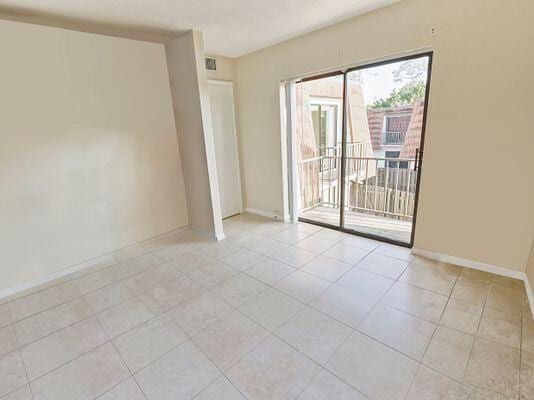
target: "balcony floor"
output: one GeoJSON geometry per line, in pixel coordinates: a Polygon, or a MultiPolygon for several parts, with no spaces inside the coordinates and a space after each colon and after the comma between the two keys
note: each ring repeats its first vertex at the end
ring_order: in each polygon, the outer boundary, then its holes
{"type": "MultiPolygon", "coordinates": [[[[345,211],[345,228],[352,229],[364,233],[383,237],[405,243],[409,243],[411,234],[412,225],[412,221],[403,221],[386,217],[359,213],[352,211],[345,211]]],[[[339,223],[339,210],[331,207],[318,206],[300,213],[300,217],[310,220],[337,226],[339,223]]]]}

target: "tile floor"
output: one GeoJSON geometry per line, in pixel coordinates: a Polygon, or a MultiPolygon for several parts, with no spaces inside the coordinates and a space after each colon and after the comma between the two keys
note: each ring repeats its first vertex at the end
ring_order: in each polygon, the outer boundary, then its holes
{"type": "Polygon", "coordinates": [[[0,400],[176,400],[185,399],[208,400],[335,400],[534,399],[534,324],[521,282],[410,255],[409,250],[305,224],[286,224],[243,214],[225,221],[226,240],[214,244],[189,231],[120,250],[93,267],[34,289],[0,300],[0,400]]]}

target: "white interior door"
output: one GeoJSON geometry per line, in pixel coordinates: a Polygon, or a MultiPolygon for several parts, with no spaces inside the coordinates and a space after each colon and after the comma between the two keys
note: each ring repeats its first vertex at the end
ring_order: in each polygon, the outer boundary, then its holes
{"type": "Polygon", "coordinates": [[[239,168],[235,113],[233,86],[231,82],[215,81],[209,80],[209,91],[212,117],[216,157],[216,162],[219,186],[222,216],[224,218],[240,213],[242,210],[242,199],[239,168]]]}

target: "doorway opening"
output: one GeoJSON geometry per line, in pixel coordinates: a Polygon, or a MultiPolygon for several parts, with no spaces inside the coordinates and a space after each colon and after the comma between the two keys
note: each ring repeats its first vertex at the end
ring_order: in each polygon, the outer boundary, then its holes
{"type": "Polygon", "coordinates": [[[223,219],[236,215],[241,213],[243,209],[237,136],[233,82],[214,80],[208,80],[208,88],[213,128],[213,132],[218,184],[219,188],[221,215],[223,219]]]}
{"type": "Polygon", "coordinates": [[[290,139],[288,143],[291,151],[290,166],[291,213],[300,220],[408,247],[413,245],[424,144],[424,137],[430,80],[432,53],[424,53],[307,78],[286,83],[290,139]]]}

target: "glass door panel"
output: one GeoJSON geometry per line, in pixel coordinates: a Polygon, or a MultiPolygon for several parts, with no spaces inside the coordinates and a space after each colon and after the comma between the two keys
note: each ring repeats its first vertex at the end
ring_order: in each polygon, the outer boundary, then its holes
{"type": "Polygon", "coordinates": [[[340,227],[341,189],[341,153],[343,94],[343,83],[344,77],[341,72],[336,75],[307,80],[296,83],[296,116],[295,120],[296,130],[297,159],[299,214],[299,219],[333,227],[340,227]]]}
{"type": "Polygon", "coordinates": [[[342,229],[389,241],[408,245],[412,244],[412,233],[416,207],[417,191],[421,160],[428,79],[430,56],[418,57],[385,63],[375,66],[359,68],[346,73],[346,116],[344,182],[343,214],[342,229]]]}

